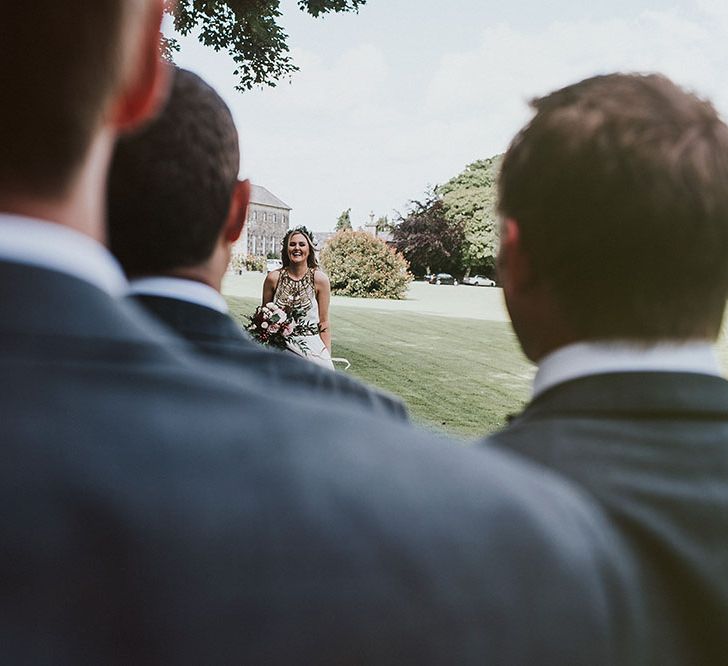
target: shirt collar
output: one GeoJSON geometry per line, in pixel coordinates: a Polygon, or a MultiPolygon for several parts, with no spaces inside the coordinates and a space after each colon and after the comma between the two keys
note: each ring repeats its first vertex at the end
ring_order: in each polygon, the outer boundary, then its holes
{"type": "Polygon", "coordinates": [[[94,285],[115,297],[120,297],[127,291],[128,285],[123,272],[113,256],[97,241],[82,233],[63,225],[23,216],[0,213],[0,259],[46,268],[71,275],[94,285]]]}
{"type": "Polygon", "coordinates": [[[621,341],[609,342],[585,342],[567,345],[547,355],[540,361],[533,385],[533,397],[558,384],[584,376],[608,373],[649,371],[666,372],[690,372],[718,376],[723,375],[713,346],[707,342],[693,341],[682,343],[662,343],[650,345],[641,345],[636,342],[621,341]]]}
{"type": "Polygon", "coordinates": [[[194,280],[164,276],[154,276],[134,279],[130,281],[129,290],[132,294],[156,296],[171,298],[192,303],[213,309],[222,313],[228,313],[229,309],[227,303],[218,291],[206,284],[194,280]]]}

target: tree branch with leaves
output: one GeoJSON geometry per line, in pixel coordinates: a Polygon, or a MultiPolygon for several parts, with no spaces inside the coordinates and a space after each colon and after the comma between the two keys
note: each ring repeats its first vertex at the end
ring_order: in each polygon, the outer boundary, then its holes
{"type": "MultiPolygon", "coordinates": [[[[234,74],[239,80],[236,88],[241,91],[249,90],[255,87],[274,86],[282,79],[288,78],[299,69],[292,61],[287,44],[288,36],[278,23],[281,16],[280,0],[176,0],[165,0],[165,11],[172,16],[175,30],[182,35],[188,35],[199,27],[199,41],[217,51],[224,50],[230,54],[236,66],[234,74]]],[[[298,0],[298,7],[315,18],[330,12],[357,12],[359,7],[365,4],[366,0],[298,0]]],[[[169,60],[179,48],[179,44],[175,39],[162,36],[162,52],[169,60]]]]}
{"type": "Polygon", "coordinates": [[[409,210],[405,216],[398,214],[398,222],[392,233],[392,239],[395,247],[409,261],[412,272],[416,275],[422,275],[428,272],[444,272],[459,273],[464,242],[464,232],[462,223],[448,218],[443,200],[431,189],[426,195],[424,201],[410,201],[409,210]]]}

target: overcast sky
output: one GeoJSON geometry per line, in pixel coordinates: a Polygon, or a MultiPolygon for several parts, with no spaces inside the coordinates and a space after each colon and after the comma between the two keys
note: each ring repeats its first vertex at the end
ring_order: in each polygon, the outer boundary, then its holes
{"type": "Polygon", "coordinates": [[[317,230],[332,229],[341,210],[351,208],[354,227],[364,224],[371,210],[377,216],[405,210],[409,200],[421,197],[427,186],[442,183],[462,170],[468,163],[504,151],[514,133],[530,117],[526,100],[590,75],[618,70],[663,72],[684,86],[712,99],[725,119],[728,115],[728,3],[722,0],[602,0],[596,4],[578,0],[371,0],[356,14],[330,15],[316,20],[297,9],[295,0],[282,0],[282,22],[289,35],[289,46],[300,71],[277,87],[243,93],[235,92],[232,60],[200,45],[194,38],[182,39],[182,51],[176,58],[177,63],[198,73],[217,89],[231,107],[240,132],[242,149],[241,174],[264,186],[292,207],[291,222],[317,230]]]}

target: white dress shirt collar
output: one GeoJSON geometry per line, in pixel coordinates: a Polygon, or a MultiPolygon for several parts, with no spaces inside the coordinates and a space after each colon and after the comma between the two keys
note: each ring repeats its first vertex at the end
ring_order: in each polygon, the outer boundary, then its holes
{"type": "Polygon", "coordinates": [[[68,274],[90,283],[105,291],[115,298],[126,294],[128,284],[119,265],[111,254],[100,243],[86,235],[63,225],[22,216],[0,213],[0,260],[4,260],[41,267],[68,274]]]}
{"type": "Polygon", "coordinates": [[[134,279],[130,281],[130,294],[157,296],[171,298],[188,302],[210,308],[223,313],[228,313],[229,309],[225,300],[218,291],[206,284],[192,280],[174,277],[162,276],[154,276],[134,279]]]}
{"type": "Polygon", "coordinates": [[[665,343],[642,346],[638,343],[620,342],[594,342],[573,344],[560,348],[546,356],[540,361],[533,385],[533,397],[558,384],[584,376],[618,372],[686,372],[722,376],[721,369],[713,346],[707,342],[665,343]]]}

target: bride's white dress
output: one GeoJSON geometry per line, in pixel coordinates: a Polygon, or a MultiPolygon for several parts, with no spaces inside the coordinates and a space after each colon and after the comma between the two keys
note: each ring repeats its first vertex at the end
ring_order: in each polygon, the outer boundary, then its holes
{"type": "MultiPolygon", "coordinates": [[[[296,280],[289,275],[285,268],[281,268],[273,300],[278,306],[289,306],[306,310],[305,322],[316,324],[320,323],[318,304],[315,294],[314,273],[316,268],[309,268],[302,278],[296,280]]],[[[288,348],[299,355],[317,364],[332,370],[334,366],[328,349],[319,335],[293,337],[288,344],[288,348]]]]}

